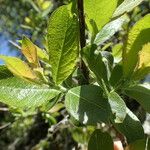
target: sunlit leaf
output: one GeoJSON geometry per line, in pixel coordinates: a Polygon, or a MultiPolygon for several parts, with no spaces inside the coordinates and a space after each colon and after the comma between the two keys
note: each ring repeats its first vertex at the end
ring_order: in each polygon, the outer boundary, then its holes
{"type": "Polygon", "coordinates": [[[18,76],[21,77],[29,79],[34,80],[37,78],[36,76],[28,65],[23,61],[19,59],[20,58],[6,56],[0,55],[0,59],[4,60],[7,67],[13,74],[18,76]]]}
{"type": "Polygon", "coordinates": [[[131,77],[132,74],[137,64],[138,60],[138,54],[140,50],[142,50],[143,45],[148,43],[150,41],[149,37],[150,33],[150,14],[148,14],[136,23],[130,31],[128,37],[127,43],[124,49],[123,54],[123,64],[124,76],[127,77],[131,77]]]}
{"type": "Polygon", "coordinates": [[[150,73],[150,43],[149,43],[145,45],[144,45],[142,49],[139,53],[138,56],[139,56],[138,60],[139,59],[138,65],[135,72],[133,76],[134,79],[143,79],[146,75],[150,73]]]}
{"type": "Polygon", "coordinates": [[[117,44],[112,48],[112,54],[114,57],[114,61],[115,63],[119,63],[122,59],[122,58],[123,44],[121,43],[117,44]]]}
{"type": "Polygon", "coordinates": [[[24,35],[22,42],[22,52],[25,56],[29,62],[30,63],[33,65],[35,66],[33,67],[39,67],[39,63],[38,60],[39,62],[38,58],[41,60],[45,60],[45,61],[49,59],[47,54],[41,49],[31,42],[31,40],[25,36],[24,35]]]}
{"type": "Polygon", "coordinates": [[[95,40],[94,41],[95,44],[100,45],[106,41],[110,38],[117,32],[120,30],[121,30],[122,25],[129,20],[127,16],[125,15],[117,19],[112,21],[104,26],[96,36],[95,40]]]}
{"type": "Polygon", "coordinates": [[[122,0],[118,3],[121,3],[121,5],[119,5],[115,12],[114,11],[113,17],[116,17],[123,14],[124,13],[132,11],[133,9],[134,8],[139,5],[142,1],[145,1],[143,0],[124,0],[122,3],[122,0]]]}
{"type": "Polygon", "coordinates": [[[52,67],[52,76],[54,81],[57,85],[62,83],[72,72],[74,69],[75,63],[78,56],[79,47],[78,49],[79,42],[78,39],[79,34],[78,29],[78,24],[77,19],[74,15],[73,17],[69,11],[67,6],[61,6],[52,14],[49,20],[48,31],[48,47],[49,51],[50,63],[52,67]]]}
{"type": "Polygon", "coordinates": [[[48,87],[44,86],[38,86],[34,84],[29,83],[15,77],[11,77],[9,78],[0,80],[0,102],[4,103],[12,107],[13,107],[24,110],[33,109],[42,105],[46,103],[56,96],[60,93],[60,91],[53,89],[49,89],[48,87]]]}
{"type": "Polygon", "coordinates": [[[91,24],[95,24],[97,26],[98,30],[99,31],[106,23],[110,21],[112,15],[115,10],[115,9],[117,6],[117,0],[110,0],[112,1],[108,0],[84,0],[85,16],[86,21],[91,32],[92,28],[91,24]]]}
{"type": "Polygon", "coordinates": [[[22,40],[22,52],[27,59],[29,63],[33,64],[36,68],[37,67],[39,66],[38,62],[37,53],[36,47],[30,40],[29,38],[28,40],[28,38],[24,36],[22,40]]]}

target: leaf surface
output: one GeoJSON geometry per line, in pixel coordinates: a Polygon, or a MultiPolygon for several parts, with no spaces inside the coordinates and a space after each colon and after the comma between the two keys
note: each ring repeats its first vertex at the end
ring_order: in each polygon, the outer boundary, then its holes
{"type": "Polygon", "coordinates": [[[15,77],[11,77],[9,78],[0,80],[0,102],[4,103],[12,107],[25,110],[32,109],[33,109],[40,106],[44,104],[56,96],[60,93],[60,91],[53,89],[49,89],[49,88],[44,86],[40,86],[26,82],[22,80],[15,77]]]}
{"type": "Polygon", "coordinates": [[[150,139],[140,139],[142,140],[138,140],[130,144],[125,150],[149,150],[150,148],[150,139]]]}
{"type": "Polygon", "coordinates": [[[83,49],[83,56],[88,64],[88,65],[90,69],[95,75],[100,83],[102,79],[107,83],[108,81],[107,70],[105,65],[102,59],[102,56],[100,52],[96,53],[95,54],[96,47],[97,49],[96,45],[90,45],[83,49]]]}
{"type": "Polygon", "coordinates": [[[100,129],[96,129],[91,136],[88,144],[88,150],[114,150],[113,145],[113,141],[111,137],[107,132],[103,133],[100,129]]]}
{"type": "Polygon", "coordinates": [[[123,64],[124,76],[126,77],[130,77],[132,74],[137,64],[138,60],[138,54],[142,49],[143,45],[147,44],[150,40],[149,41],[150,29],[150,14],[149,14],[145,16],[140,20],[136,23],[130,31],[128,37],[127,43],[124,49],[123,54],[123,64]]]}
{"type": "Polygon", "coordinates": [[[112,1],[108,0],[84,0],[85,16],[86,21],[88,26],[90,30],[92,30],[91,25],[92,24],[96,24],[96,25],[98,29],[98,31],[108,22],[110,21],[112,15],[115,10],[115,9],[117,6],[117,0],[110,0],[112,1]]]}
{"type": "Polygon", "coordinates": [[[145,0],[125,0],[121,3],[122,2],[118,2],[122,4],[118,6],[118,7],[115,11],[113,15],[113,17],[116,17],[122,15],[123,13],[130,12],[131,11],[143,1],[145,0]]]}
{"type": "Polygon", "coordinates": [[[142,79],[147,75],[150,73],[150,43],[146,44],[145,44],[140,52],[139,51],[138,57],[138,61],[139,61],[137,66],[136,69],[136,70],[133,75],[133,79],[137,80],[142,79]]]}
{"type": "Polygon", "coordinates": [[[128,109],[127,108],[127,113],[126,117],[123,122],[124,123],[114,124],[114,125],[116,128],[117,129],[127,138],[128,143],[131,143],[137,140],[145,138],[144,137],[144,131],[142,125],[137,117],[128,109]]]}
{"type": "Polygon", "coordinates": [[[30,63],[34,65],[36,67],[40,66],[39,65],[38,58],[41,60],[48,62],[49,58],[45,51],[41,49],[33,43],[32,42],[30,39],[25,36],[24,35],[22,42],[22,52],[30,63]]]}
{"type": "Polygon", "coordinates": [[[100,88],[100,87],[92,85],[83,85],[85,86],[80,86],[73,88],[70,90],[68,92],[66,96],[65,104],[68,111],[76,120],[80,121],[80,123],[91,125],[95,125],[98,123],[103,122],[107,122],[109,118],[110,113],[110,109],[107,99],[103,98],[103,92],[100,88]]]}
{"type": "Polygon", "coordinates": [[[16,76],[25,78],[29,79],[34,80],[37,78],[36,76],[28,65],[29,64],[27,64],[23,61],[15,57],[12,57],[0,55],[0,59],[4,60],[8,69],[15,75],[18,75],[16,76]]]}
{"type": "Polygon", "coordinates": [[[124,23],[128,21],[128,17],[125,15],[117,19],[112,21],[104,26],[96,36],[95,40],[94,41],[95,44],[100,45],[102,44],[110,38],[117,32],[119,31],[124,23]]]}
{"type": "Polygon", "coordinates": [[[52,14],[50,20],[49,18],[48,31],[48,45],[49,51],[50,63],[52,67],[52,75],[54,82],[58,85],[62,83],[72,72],[74,69],[75,63],[78,56],[79,47],[78,49],[79,44],[79,40],[78,35],[79,37],[78,24],[77,19],[76,17],[71,15],[67,7],[68,6],[61,6],[52,14]]]}
{"type": "Polygon", "coordinates": [[[38,67],[39,66],[37,54],[37,50],[35,45],[30,41],[30,39],[24,36],[22,40],[22,52],[27,59],[29,63],[33,64],[35,66],[33,67],[38,67]]]}
{"type": "Polygon", "coordinates": [[[113,92],[113,91],[109,93],[108,98],[111,109],[113,114],[115,114],[115,123],[122,123],[126,116],[126,105],[122,98],[115,92],[113,92]]]}
{"type": "Polygon", "coordinates": [[[130,87],[125,89],[125,94],[130,97],[136,100],[137,100],[137,102],[141,104],[141,105],[146,111],[150,113],[150,88],[146,87],[142,85],[134,85],[136,86],[132,86],[130,87]]]}

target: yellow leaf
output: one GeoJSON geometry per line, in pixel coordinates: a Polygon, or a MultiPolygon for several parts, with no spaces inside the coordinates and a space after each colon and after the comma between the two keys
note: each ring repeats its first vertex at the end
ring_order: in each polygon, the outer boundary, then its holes
{"type": "Polygon", "coordinates": [[[133,75],[134,78],[137,79],[141,79],[145,77],[146,75],[150,73],[150,43],[148,43],[144,45],[142,49],[138,54],[138,61],[139,61],[134,74],[133,75]]]}
{"type": "Polygon", "coordinates": [[[6,65],[8,68],[13,74],[22,78],[26,78],[28,79],[35,80],[37,77],[36,76],[28,65],[23,61],[15,57],[11,57],[0,55],[0,60],[1,58],[4,62],[5,60],[6,65]]]}
{"type": "Polygon", "coordinates": [[[146,67],[150,67],[150,43],[146,44],[145,44],[142,49],[139,53],[139,62],[138,69],[146,67]]]}
{"type": "Polygon", "coordinates": [[[34,65],[34,67],[38,68],[39,66],[38,57],[41,61],[42,60],[46,62],[50,61],[49,60],[49,58],[47,54],[41,49],[30,41],[30,39],[24,36],[22,42],[22,52],[25,56],[29,62],[30,63],[34,65]]]}
{"type": "Polygon", "coordinates": [[[24,36],[22,42],[22,52],[29,62],[29,63],[33,64],[34,67],[38,67],[39,65],[38,59],[37,56],[37,49],[35,45],[30,41],[30,39],[24,36]]]}

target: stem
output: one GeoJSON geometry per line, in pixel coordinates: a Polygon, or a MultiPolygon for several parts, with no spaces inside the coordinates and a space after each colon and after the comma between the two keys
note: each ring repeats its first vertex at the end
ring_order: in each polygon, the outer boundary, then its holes
{"type": "MultiPolygon", "coordinates": [[[[86,45],[85,29],[85,24],[84,11],[84,7],[83,0],[78,0],[78,11],[79,19],[80,35],[80,43],[81,49],[85,47],[86,45]]],[[[81,73],[82,73],[84,78],[83,77],[82,81],[79,81],[81,85],[82,84],[89,84],[89,72],[83,60],[82,59],[81,57],[80,66],[80,68],[79,66],[81,73]]]]}
{"type": "Polygon", "coordinates": [[[78,0],[78,11],[79,17],[80,31],[80,42],[81,48],[85,47],[86,43],[85,34],[85,24],[84,13],[84,9],[83,0],[78,0]]]}

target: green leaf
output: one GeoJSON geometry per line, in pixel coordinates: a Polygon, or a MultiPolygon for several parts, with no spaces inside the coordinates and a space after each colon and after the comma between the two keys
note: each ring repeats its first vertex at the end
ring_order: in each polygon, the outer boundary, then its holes
{"type": "Polygon", "coordinates": [[[116,10],[113,15],[113,17],[116,17],[122,15],[124,13],[132,11],[133,9],[134,8],[139,5],[142,1],[145,1],[143,0],[125,0],[122,2],[124,3],[118,2],[122,4],[120,5],[119,6],[116,10]]]}
{"type": "Polygon", "coordinates": [[[114,57],[114,61],[115,63],[119,63],[122,59],[122,54],[123,44],[121,43],[117,44],[112,48],[112,54],[114,57]]]}
{"type": "Polygon", "coordinates": [[[115,87],[119,86],[123,78],[123,70],[122,65],[118,64],[113,68],[110,79],[109,81],[112,86],[115,87]]]}
{"type": "Polygon", "coordinates": [[[112,21],[104,26],[96,36],[95,40],[94,41],[95,44],[100,45],[102,44],[109,39],[117,32],[121,29],[122,25],[129,20],[127,16],[125,15],[117,19],[112,21]]]}
{"type": "Polygon", "coordinates": [[[78,35],[79,37],[78,24],[77,19],[76,17],[71,15],[70,11],[68,10],[67,6],[61,6],[52,14],[50,20],[49,18],[48,31],[48,45],[49,51],[50,63],[52,67],[52,75],[54,82],[58,85],[62,83],[72,72],[76,63],[75,63],[78,56],[79,47],[79,40],[78,35]]]}
{"type": "Polygon", "coordinates": [[[9,78],[0,80],[0,102],[4,103],[12,107],[25,110],[32,109],[33,109],[42,105],[50,100],[56,96],[61,92],[59,91],[54,89],[50,89],[46,86],[40,86],[26,82],[22,80],[15,77],[13,77],[9,78]]]}
{"type": "Polygon", "coordinates": [[[124,49],[123,54],[123,64],[124,76],[126,77],[130,77],[134,70],[137,64],[138,60],[138,54],[140,50],[142,50],[143,45],[146,44],[150,41],[149,39],[150,31],[150,14],[147,15],[137,22],[134,26],[130,31],[128,37],[127,43],[124,49]]]}
{"type": "Polygon", "coordinates": [[[150,139],[146,138],[148,139],[144,139],[138,140],[130,144],[126,149],[127,150],[149,150],[150,148],[150,139]]]}
{"type": "Polygon", "coordinates": [[[115,92],[114,93],[113,91],[109,93],[108,98],[109,102],[112,112],[115,116],[115,123],[122,123],[124,120],[126,116],[126,105],[122,98],[115,92]]]}
{"type": "Polygon", "coordinates": [[[52,109],[54,105],[55,107],[55,105],[58,101],[61,95],[60,93],[59,95],[55,97],[52,99],[51,99],[45,103],[44,104],[43,106],[42,104],[41,110],[45,112],[50,111],[51,107],[52,109]]]}
{"type": "Polygon", "coordinates": [[[102,79],[107,83],[108,83],[108,79],[106,66],[105,65],[102,59],[102,56],[100,52],[95,53],[95,51],[97,47],[96,45],[92,45],[85,47],[83,50],[83,56],[88,64],[88,65],[90,69],[95,75],[100,83],[102,79]]]}
{"type": "Polygon", "coordinates": [[[47,53],[46,55],[46,52],[38,47],[36,46],[37,51],[37,55],[39,59],[45,62],[49,62],[49,57],[47,53]]]}
{"type": "MultiPolygon", "coordinates": [[[[103,51],[98,53],[100,53],[99,56],[101,53],[102,57],[102,61],[103,61],[107,71],[104,75],[105,77],[107,74],[107,80],[105,80],[106,84],[110,84],[108,82],[109,77],[110,79],[111,73],[113,66],[114,59],[111,52],[105,51],[103,51]]],[[[105,79],[104,76],[103,79],[105,79]]]]}
{"type": "Polygon", "coordinates": [[[13,74],[8,70],[6,66],[2,65],[2,67],[0,64],[0,80],[3,79],[8,78],[13,76],[13,74]]]}
{"type": "Polygon", "coordinates": [[[28,79],[35,80],[37,77],[36,76],[28,65],[29,64],[27,64],[23,61],[15,57],[11,57],[0,55],[0,59],[4,60],[8,69],[15,75],[19,77],[28,79]]]}
{"type": "Polygon", "coordinates": [[[75,119],[80,121],[80,123],[91,125],[95,125],[98,123],[103,122],[107,122],[109,118],[110,114],[110,109],[107,99],[103,98],[103,92],[100,88],[100,87],[92,85],[83,85],[85,86],[80,86],[73,88],[70,90],[68,92],[66,96],[65,104],[68,111],[75,119]]]}
{"type": "Polygon", "coordinates": [[[93,128],[92,130],[89,126],[89,128],[86,128],[86,132],[85,133],[85,128],[72,128],[71,131],[72,136],[74,140],[78,143],[83,144],[87,144],[90,138],[91,133],[92,135],[93,130],[93,128]]]}
{"type": "Polygon", "coordinates": [[[145,138],[144,137],[144,131],[142,125],[137,117],[128,109],[127,108],[127,112],[126,110],[127,114],[126,117],[123,122],[124,123],[114,124],[115,128],[123,134],[127,139],[128,143],[131,143],[137,140],[145,138]]]}
{"type": "Polygon", "coordinates": [[[144,77],[150,73],[150,43],[149,43],[145,45],[144,45],[141,51],[140,51],[138,55],[139,56],[138,60],[139,58],[138,67],[137,65],[136,70],[133,75],[133,79],[136,80],[144,79],[144,77]]]}
{"type": "Polygon", "coordinates": [[[150,113],[150,88],[146,87],[142,85],[134,85],[136,86],[132,86],[130,87],[125,89],[124,91],[126,95],[136,100],[137,100],[137,102],[141,104],[141,105],[146,111],[150,113]]]}
{"type": "Polygon", "coordinates": [[[86,22],[90,30],[92,30],[91,25],[91,24],[95,23],[98,29],[98,31],[108,22],[109,22],[115,9],[117,6],[117,0],[110,0],[112,1],[108,0],[85,0],[84,3],[85,12],[85,16],[86,22]]]}
{"type": "Polygon", "coordinates": [[[111,137],[107,132],[103,133],[100,129],[96,129],[91,136],[88,144],[88,150],[114,150],[113,145],[113,141],[111,137]]]}
{"type": "Polygon", "coordinates": [[[125,0],[118,0],[117,6],[118,6],[125,0]]]}

